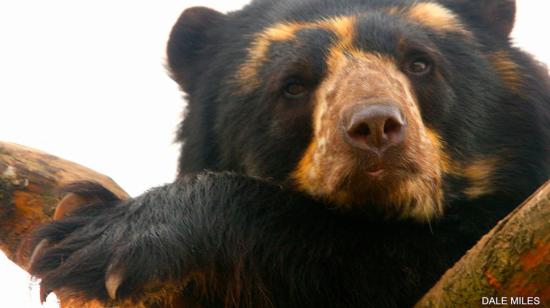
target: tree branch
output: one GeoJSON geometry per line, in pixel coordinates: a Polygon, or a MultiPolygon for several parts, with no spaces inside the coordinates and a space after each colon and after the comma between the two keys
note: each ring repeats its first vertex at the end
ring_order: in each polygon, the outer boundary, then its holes
{"type": "Polygon", "coordinates": [[[60,188],[72,182],[86,180],[98,182],[121,198],[127,198],[128,194],[121,189],[113,180],[88,168],[79,165],[39,151],[15,144],[0,141],[0,249],[13,261],[23,268],[28,264],[29,252],[24,247],[24,239],[36,226],[52,220],[57,205],[62,198],[55,192],[60,188]]]}
{"type": "Polygon", "coordinates": [[[449,270],[445,273],[437,284],[419,301],[415,307],[473,307],[485,304],[490,304],[494,306],[496,301],[501,304],[512,305],[520,303],[524,306],[536,304],[550,307],[550,180],[522,204],[511,213],[486,235],[462,258],[449,270]]]}

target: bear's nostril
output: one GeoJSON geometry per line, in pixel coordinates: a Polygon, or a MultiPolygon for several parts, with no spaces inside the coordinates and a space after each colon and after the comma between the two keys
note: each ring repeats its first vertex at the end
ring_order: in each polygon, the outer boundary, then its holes
{"type": "Polygon", "coordinates": [[[369,127],[368,124],[364,123],[360,123],[357,127],[351,129],[350,131],[350,135],[358,137],[367,137],[369,136],[371,132],[369,127]]]}
{"type": "Polygon", "coordinates": [[[388,135],[393,134],[397,134],[401,131],[402,125],[402,124],[398,122],[395,118],[388,118],[385,123],[384,126],[384,133],[388,135]]]}
{"type": "Polygon", "coordinates": [[[347,109],[343,114],[343,122],[348,124],[344,132],[344,138],[353,147],[378,153],[384,152],[388,147],[399,144],[404,140],[405,134],[405,123],[401,111],[395,104],[383,103],[377,103],[358,106],[354,106],[347,109]]]}

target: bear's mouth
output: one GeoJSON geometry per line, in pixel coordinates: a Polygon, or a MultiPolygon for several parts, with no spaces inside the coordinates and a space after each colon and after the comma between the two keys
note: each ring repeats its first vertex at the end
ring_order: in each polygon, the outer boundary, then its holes
{"type": "MultiPolygon", "coordinates": [[[[443,197],[437,151],[428,150],[428,145],[423,146],[424,151],[419,154],[417,148],[407,148],[398,155],[389,155],[374,161],[354,151],[331,151],[319,146],[314,141],[305,154],[308,158],[302,160],[297,170],[293,175],[293,181],[298,189],[345,210],[364,210],[375,209],[382,213],[389,218],[411,218],[418,221],[428,221],[442,214],[443,197]]],[[[342,149],[337,146],[329,148],[342,149]]]]}
{"type": "Polygon", "coordinates": [[[381,155],[368,155],[370,154],[355,151],[345,154],[350,156],[346,160],[351,166],[346,169],[349,169],[351,174],[355,173],[359,176],[366,177],[366,180],[372,182],[371,186],[381,181],[397,182],[401,180],[415,176],[420,172],[420,168],[414,160],[407,159],[407,153],[401,153],[407,149],[397,151],[393,151],[391,149],[381,155]]]}
{"type": "Polygon", "coordinates": [[[378,167],[374,169],[376,170],[368,170],[366,171],[368,175],[370,175],[373,179],[377,179],[378,178],[384,173],[385,169],[382,167],[378,167]]]}
{"type": "Polygon", "coordinates": [[[356,164],[348,163],[348,166],[339,166],[331,170],[316,183],[317,185],[304,186],[302,182],[298,184],[299,188],[304,191],[344,210],[357,210],[361,211],[375,210],[388,218],[411,218],[418,221],[429,221],[441,215],[443,200],[443,196],[441,188],[440,177],[424,172],[413,172],[409,168],[384,165],[383,168],[367,169],[358,168],[356,164]]]}

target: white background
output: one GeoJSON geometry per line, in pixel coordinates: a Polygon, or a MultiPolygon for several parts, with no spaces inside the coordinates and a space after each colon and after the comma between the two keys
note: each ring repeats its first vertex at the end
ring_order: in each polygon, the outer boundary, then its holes
{"type": "MultiPolygon", "coordinates": [[[[51,0],[3,0],[0,4],[0,139],[30,146],[79,163],[110,176],[133,196],[150,187],[172,181],[176,171],[177,147],[172,144],[176,127],[180,119],[183,103],[176,85],[167,76],[163,67],[165,43],[172,24],[184,8],[197,5],[209,6],[222,11],[237,9],[249,1],[179,0],[147,1],[137,0],[97,1],[51,0]]],[[[547,14],[550,10],[549,1],[518,0],[518,21],[514,32],[515,42],[537,56],[541,61],[550,63],[550,47],[548,43],[550,24],[547,14]]],[[[27,275],[0,254],[0,307],[39,307],[36,287],[32,288],[27,275]]],[[[55,299],[50,297],[46,306],[55,307],[55,299]]]]}

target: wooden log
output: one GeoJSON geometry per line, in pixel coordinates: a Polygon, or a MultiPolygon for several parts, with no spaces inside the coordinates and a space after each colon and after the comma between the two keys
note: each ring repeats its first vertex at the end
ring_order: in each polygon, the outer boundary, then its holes
{"type": "Polygon", "coordinates": [[[417,303],[415,307],[475,307],[484,305],[495,306],[531,306],[550,307],[550,181],[549,181],[480,240],[464,257],[445,273],[437,284],[417,303]]]}
{"type": "Polygon", "coordinates": [[[22,244],[26,236],[30,234],[35,227],[41,224],[52,220],[57,205],[62,198],[55,193],[59,188],[72,182],[86,180],[98,182],[121,198],[127,198],[128,194],[123,190],[110,178],[85,167],[33,149],[12,143],[0,142],[0,248],[10,259],[23,268],[27,265],[29,258],[29,251],[23,248],[22,244]]]}

